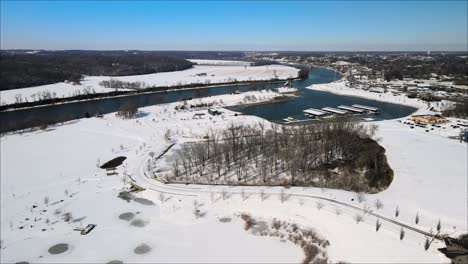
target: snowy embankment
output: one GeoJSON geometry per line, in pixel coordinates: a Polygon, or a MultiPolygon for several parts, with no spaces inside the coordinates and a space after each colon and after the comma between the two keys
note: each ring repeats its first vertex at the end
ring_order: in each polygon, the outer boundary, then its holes
{"type": "MultiPolygon", "coordinates": [[[[237,214],[247,213],[268,223],[274,218],[298,224],[306,228],[313,228],[330,243],[327,252],[330,261],[367,262],[412,262],[423,263],[450,262],[437,249],[444,245],[435,240],[428,251],[424,250],[425,236],[408,230],[403,240],[399,239],[401,227],[384,221],[379,232],[375,231],[376,217],[326,201],[319,211],[317,199],[293,196],[281,203],[279,195],[271,194],[263,203],[258,194],[261,190],[278,194],[282,188],[203,186],[167,186],[147,177],[145,170],[151,151],[158,156],[171,144],[201,139],[209,129],[221,129],[233,123],[269,122],[257,117],[238,115],[224,108],[221,116],[210,116],[206,110],[174,111],[179,102],[142,108],[138,118],[123,120],[110,113],[101,118],[82,119],[31,132],[8,134],[1,137],[1,257],[0,262],[106,262],[114,259],[129,262],[300,262],[303,258],[303,250],[289,242],[281,242],[279,238],[251,236],[243,228],[243,224],[237,214]],[[118,176],[107,176],[98,165],[118,156],[124,156],[128,159],[118,169],[118,176]],[[136,194],[128,202],[116,196],[132,180],[149,189],[136,194]],[[66,243],[71,247],[64,253],[55,255],[48,252],[48,248],[58,243],[66,243]],[[96,229],[84,237],[72,228],[97,223],[96,229]],[[62,219],[65,212],[73,215],[71,223],[67,223],[62,219]],[[251,194],[244,201],[239,194],[243,188],[251,194]],[[195,201],[201,217],[194,217],[195,201]],[[220,223],[218,218],[231,218],[229,223],[220,223]],[[223,190],[231,194],[225,199],[219,194],[223,190]],[[357,224],[355,220],[356,215],[362,215],[363,221],[357,224]],[[142,254],[136,252],[149,248],[149,252],[142,254]],[[171,140],[164,140],[168,130],[171,140]]],[[[405,125],[394,120],[377,122],[380,127],[378,134],[386,150],[390,165],[395,171],[394,180],[388,189],[378,194],[365,196],[366,200],[358,203],[355,193],[329,189],[307,188],[289,188],[284,191],[290,194],[314,195],[350,204],[428,231],[435,228],[440,218],[443,233],[466,232],[467,146],[451,140],[418,130],[409,130],[405,125]],[[374,203],[378,198],[384,207],[376,210],[374,203]],[[418,226],[413,222],[417,212],[421,218],[418,226]],[[399,216],[395,217],[395,207],[399,207],[399,216]]],[[[246,93],[191,100],[188,104],[215,102],[230,105],[244,100],[246,93]]],[[[267,98],[271,92],[256,92],[256,98],[267,98]]],[[[166,164],[157,164],[156,169],[163,169],[166,164]]]]}
{"type": "Polygon", "coordinates": [[[196,63],[199,65],[214,65],[233,66],[243,66],[247,65],[247,66],[251,65],[251,62],[243,61],[222,60],[218,60],[202,59],[188,59],[188,61],[195,63],[196,63]]]}
{"type": "MultiPolygon", "coordinates": [[[[129,76],[118,76],[114,77],[106,76],[86,76],[79,86],[63,82],[54,84],[10,90],[0,91],[1,104],[12,104],[18,101],[16,98],[20,94],[22,102],[39,100],[44,93],[49,93],[54,97],[62,98],[75,96],[80,94],[91,93],[105,93],[117,90],[113,88],[106,88],[98,84],[102,81],[116,80],[124,82],[141,82],[143,87],[163,87],[180,86],[192,84],[201,84],[199,85],[230,83],[235,82],[262,81],[277,79],[283,80],[291,78],[296,78],[299,70],[292,67],[281,65],[257,66],[238,65],[234,66],[218,65],[195,65],[190,69],[179,71],[129,76]]],[[[120,90],[129,90],[127,89],[117,89],[120,90]]]]}
{"type": "Polygon", "coordinates": [[[429,104],[428,103],[416,98],[408,98],[405,94],[395,95],[390,92],[384,93],[379,93],[371,92],[361,89],[356,88],[348,87],[344,81],[339,81],[335,82],[322,84],[314,84],[307,87],[308,89],[327,92],[333,93],[339,95],[351,96],[390,103],[410,106],[418,109],[418,114],[422,114],[428,111],[424,111],[429,108],[429,105],[434,107],[440,110],[441,107],[450,103],[445,101],[439,102],[432,102],[429,104]]]}

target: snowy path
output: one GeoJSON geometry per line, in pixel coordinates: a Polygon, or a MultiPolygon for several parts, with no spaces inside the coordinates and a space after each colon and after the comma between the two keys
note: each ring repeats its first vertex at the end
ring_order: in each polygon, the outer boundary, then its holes
{"type": "MultiPolygon", "coordinates": [[[[170,185],[148,176],[144,167],[145,161],[143,158],[139,163],[138,170],[135,171],[135,177],[130,177],[135,183],[149,190],[170,195],[183,196],[200,197],[204,195],[207,200],[212,193],[219,194],[226,193],[230,196],[235,195],[241,195],[242,191],[236,191],[226,190],[223,186],[224,190],[215,190],[207,188],[203,186],[199,187],[187,187],[170,185]]],[[[326,201],[335,205],[336,206],[342,206],[352,210],[357,213],[367,214],[376,218],[384,221],[412,231],[427,237],[434,237],[435,239],[442,240],[442,237],[437,234],[432,233],[389,218],[366,209],[347,203],[333,199],[321,196],[300,193],[292,192],[264,192],[263,195],[272,196],[286,195],[288,197],[300,197],[310,199],[326,201]]],[[[260,195],[261,193],[257,191],[245,190],[243,192],[248,195],[260,195]]],[[[167,149],[158,157],[160,158],[167,153],[167,149]]],[[[140,156],[148,156],[146,152],[140,156]]],[[[227,185],[228,189],[231,187],[227,185]]],[[[174,143],[171,147],[175,145],[174,143]]]]}

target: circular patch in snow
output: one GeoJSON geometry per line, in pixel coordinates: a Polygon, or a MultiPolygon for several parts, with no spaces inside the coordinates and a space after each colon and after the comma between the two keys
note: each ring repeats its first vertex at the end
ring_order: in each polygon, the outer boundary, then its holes
{"type": "Polygon", "coordinates": [[[140,219],[136,219],[132,221],[131,224],[133,226],[142,228],[142,227],[146,226],[147,223],[144,221],[140,219]]]}
{"type": "Polygon", "coordinates": [[[118,195],[118,198],[120,198],[128,202],[129,202],[134,198],[133,194],[132,194],[128,192],[122,191],[124,192],[120,192],[118,195]]]}
{"type": "Polygon", "coordinates": [[[51,254],[61,254],[69,250],[69,245],[65,243],[59,243],[49,248],[48,251],[51,254]]]}
{"type": "Polygon", "coordinates": [[[130,212],[125,212],[127,213],[123,213],[119,215],[119,219],[123,220],[128,221],[132,220],[134,218],[134,214],[130,212]]]}
{"type": "Polygon", "coordinates": [[[107,264],[123,264],[124,262],[120,260],[114,260],[107,262],[107,264]]]}
{"type": "Polygon", "coordinates": [[[220,218],[219,221],[219,222],[226,223],[231,221],[232,219],[228,217],[222,217],[224,218],[220,218]]]}
{"type": "Polygon", "coordinates": [[[138,203],[145,205],[154,205],[154,202],[150,200],[143,198],[134,198],[133,200],[138,203]]]}
{"type": "Polygon", "coordinates": [[[145,254],[151,251],[153,249],[150,246],[144,243],[141,244],[134,249],[134,253],[137,254],[145,254]]]}

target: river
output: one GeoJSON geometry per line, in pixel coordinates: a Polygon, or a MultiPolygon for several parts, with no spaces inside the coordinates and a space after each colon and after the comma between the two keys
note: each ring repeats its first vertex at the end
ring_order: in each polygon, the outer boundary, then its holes
{"type": "MultiPolygon", "coordinates": [[[[43,124],[50,124],[84,117],[88,114],[116,112],[123,103],[129,102],[141,107],[178,101],[189,98],[197,98],[232,93],[238,90],[242,93],[246,91],[281,87],[283,83],[221,86],[192,90],[173,91],[158,93],[145,93],[126,96],[106,98],[44,106],[0,112],[0,132],[26,128],[43,124]]],[[[294,81],[293,86],[303,92],[301,96],[293,100],[278,103],[257,105],[248,107],[239,108],[235,110],[245,114],[254,115],[273,121],[277,121],[290,116],[303,119],[302,110],[309,108],[319,108],[328,106],[335,107],[342,104],[346,105],[359,104],[377,107],[383,112],[374,118],[378,119],[393,119],[409,115],[417,109],[411,107],[368,100],[361,98],[337,95],[325,92],[311,90],[304,88],[312,84],[327,83],[341,77],[333,71],[321,68],[314,68],[309,73],[308,78],[294,81]]]]}

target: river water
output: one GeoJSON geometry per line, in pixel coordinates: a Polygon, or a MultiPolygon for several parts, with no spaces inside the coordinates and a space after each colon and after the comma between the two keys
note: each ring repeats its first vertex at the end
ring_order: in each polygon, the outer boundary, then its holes
{"type": "Polygon", "coordinates": [[[358,116],[361,118],[369,117],[375,120],[394,119],[409,115],[417,109],[410,107],[396,104],[392,104],[355,97],[336,95],[331,93],[306,89],[306,87],[312,84],[328,83],[342,76],[335,76],[334,72],[323,68],[314,68],[309,74],[308,78],[304,80],[300,80],[293,82],[293,86],[301,91],[301,97],[293,100],[272,104],[252,106],[234,109],[244,114],[257,116],[274,121],[279,121],[287,117],[293,117],[297,119],[305,119],[302,111],[309,108],[336,107],[340,105],[345,105],[360,104],[379,108],[381,113],[377,115],[365,116],[358,116]]]}
{"type": "MultiPolygon", "coordinates": [[[[53,123],[82,118],[87,114],[116,112],[122,104],[129,102],[141,107],[178,101],[189,98],[197,98],[232,93],[237,90],[241,92],[281,87],[283,83],[268,84],[238,85],[213,87],[195,90],[189,90],[155,93],[141,94],[84,101],[52,105],[16,110],[0,112],[0,132],[37,126],[44,123],[53,123]]],[[[285,102],[259,105],[235,109],[245,114],[254,115],[270,120],[276,121],[290,116],[303,119],[302,110],[309,108],[319,108],[329,106],[334,107],[341,105],[361,104],[380,108],[382,113],[373,117],[377,119],[392,119],[406,116],[414,112],[415,108],[352,97],[335,95],[330,93],[311,90],[304,88],[312,84],[327,83],[341,77],[333,71],[321,68],[314,68],[310,72],[307,79],[294,81],[293,86],[299,89],[302,93],[301,97],[285,102]]]]}

